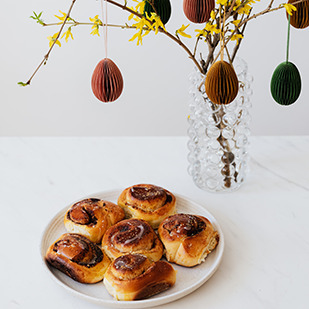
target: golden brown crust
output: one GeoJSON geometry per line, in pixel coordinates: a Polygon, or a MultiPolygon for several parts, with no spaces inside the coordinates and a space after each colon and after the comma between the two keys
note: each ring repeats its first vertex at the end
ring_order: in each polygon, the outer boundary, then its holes
{"type": "Polygon", "coordinates": [[[121,193],[118,199],[118,205],[123,208],[128,218],[132,217],[142,219],[148,222],[152,227],[156,229],[162,221],[163,219],[176,212],[176,201],[175,197],[172,193],[165,189],[154,185],[148,184],[139,184],[127,188],[121,193]]]}
{"type": "Polygon", "coordinates": [[[101,281],[103,278],[106,270],[110,263],[109,259],[97,245],[82,235],[70,233],[65,233],[58,240],[51,245],[47,251],[45,258],[48,263],[72,278],[76,281],[83,283],[95,283],[101,281]]]}
{"type": "Polygon", "coordinates": [[[208,254],[217,246],[219,239],[219,234],[214,229],[210,221],[206,218],[202,216],[183,214],[176,214],[165,219],[160,225],[158,230],[159,236],[166,250],[165,254],[168,261],[184,266],[191,267],[199,264],[204,261],[208,254]]]}
{"type": "Polygon", "coordinates": [[[128,220],[123,220],[112,226],[107,230],[102,240],[102,247],[105,253],[112,259],[114,259],[124,254],[131,253],[138,253],[147,256],[150,260],[157,261],[162,257],[163,253],[163,246],[161,242],[156,234],[152,228],[146,221],[137,219],[126,219],[128,220]]]}
{"type": "Polygon", "coordinates": [[[170,264],[164,261],[152,262],[142,255],[134,254],[127,254],[129,255],[124,255],[114,260],[106,272],[104,280],[104,283],[109,293],[118,300],[125,300],[127,301],[147,298],[159,293],[169,288],[175,284],[176,278],[176,272],[170,264]]]}
{"type": "Polygon", "coordinates": [[[109,227],[121,220],[124,219],[124,212],[122,208],[117,205],[113,203],[95,198],[89,198],[80,201],[72,205],[68,210],[65,215],[64,220],[64,224],[68,232],[81,234],[85,236],[95,243],[100,243],[104,234],[109,227]]]}

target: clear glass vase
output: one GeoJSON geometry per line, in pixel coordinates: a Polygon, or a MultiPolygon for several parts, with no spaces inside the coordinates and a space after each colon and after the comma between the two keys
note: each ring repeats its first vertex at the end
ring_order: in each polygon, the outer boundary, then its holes
{"type": "Polygon", "coordinates": [[[192,177],[195,184],[200,188],[208,191],[217,192],[227,192],[237,190],[244,181],[248,168],[248,155],[247,150],[249,142],[248,138],[250,134],[249,123],[251,118],[249,112],[251,106],[250,97],[252,94],[251,86],[253,79],[249,74],[246,62],[239,58],[235,58],[233,65],[240,83],[239,92],[235,100],[227,105],[218,105],[211,102],[208,98],[205,92],[204,81],[205,77],[197,70],[190,74],[189,78],[191,83],[189,91],[190,96],[188,121],[189,123],[188,133],[189,139],[188,146],[189,150],[188,159],[189,163],[188,172],[192,177]]]}

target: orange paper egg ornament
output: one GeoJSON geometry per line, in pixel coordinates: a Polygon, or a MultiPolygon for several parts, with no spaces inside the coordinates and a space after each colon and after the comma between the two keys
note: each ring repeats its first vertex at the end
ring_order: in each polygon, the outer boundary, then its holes
{"type": "Polygon", "coordinates": [[[105,58],[99,62],[96,67],[94,71],[92,76],[91,83],[92,90],[95,96],[101,101],[106,103],[108,102],[112,102],[119,98],[122,92],[123,88],[123,80],[121,72],[117,66],[110,58],[105,58]]]}
{"type": "Polygon", "coordinates": [[[205,85],[205,90],[208,97],[213,103],[218,104],[228,104],[232,102],[236,97],[238,93],[239,85],[238,79],[236,74],[232,65],[225,61],[221,60],[214,63],[210,68],[206,76],[205,85]]]}
{"type": "Polygon", "coordinates": [[[211,11],[214,9],[215,5],[215,0],[184,0],[183,3],[183,9],[184,13],[189,20],[194,23],[203,23],[209,20],[211,11]]]}
{"type": "MultiPolygon", "coordinates": [[[[302,2],[297,3],[294,5],[294,3],[300,1],[298,0],[289,0],[288,3],[293,5],[295,6],[297,10],[292,12],[294,13],[290,17],[290,24],[294,27],[298,29],[303,29],[309,26],[309,0],[306,0],[302,2]]],[[[287,14],[287,19],[289,16],[287,12],[287,14]]]]}

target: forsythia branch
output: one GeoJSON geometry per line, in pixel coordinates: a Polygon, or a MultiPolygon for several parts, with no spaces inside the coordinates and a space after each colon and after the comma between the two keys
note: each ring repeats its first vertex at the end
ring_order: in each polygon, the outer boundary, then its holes
{"type": "Polygon", "coordinates": [[[23,86],[30,85],[31,82],[33,78],[42,65],[46,63],[52,50],[60,36],[63,29],[69,17],[76,0],[72,0],[72,2],[64,20],[61,26],[57,36],[55,38],[47,53],[44,57],[43,59],[35,70],[34,72],[26,83],[20,82],[18,84],[23,86]]]}
{"type": "MultiPolygon", "coordinates": [[[[117,27],[125,29],[139,29],[139,31],[145,30],[147,32],[152,31],[159,32],[165,35],[180,46],[187,54],[202,74],[206,74],[209,65],[216,61],[219,56],[221,51],[214,58],[214,53],[220,41],[220,32],[231,32],[223,41],[222,48],[226,50],[230,60],[233,61],[241,43],[247,23],[252,20],[258,17],[283,8],[289,9],[288,4],[283,3],[273,8],[274,0],[270,0],[267,6],[260,12],[251,15],[252,5],[253,1],[240,1],[234,0],[230,2],[223,0],[217,0],[217,3],[220,3],[220,10],[216,9],[211,12],[211,22],[206,23],[205,29],[195,31],[199,32],[194,46],[193,53],[180,39],[179,34],[185,37],[191,37],[183,31],[189,26],[183,26],[176,31],[174,35],[166,30],[163,24],[162,28],[153,17],[146,16],[136,10],[132,9],[127,6],[127,1],[121,4],[114,0],[105,0],[109,3],[139,18],[141,22],[145,21],[145,25],[136,26],[137,24],[130,26],[126,24],[122,25],[106,24],[105,26],[101,21],[95,25],[102,26],[117,27]],[[208,56],[206,61],[202,60],[199,62],[196,57],[198,43],[204,38],[208,46],[208,56]],[[232,56],[226,47],[230,40],[237,40],[232,56]],[[222,18],[223,14],[227,29],[221,29],[222,18]],[[233,30],[227,27],[232,24],[236,27],[233,30]],[[231,23],[226,21],[230,18],[234,19],[231,23]],[[237,19],[238,15],[242,18],[237,19]]],[[[17,83],[22,86],[30,85],[31,81],[42,65],[46,63],[55,44],[61,44],[58,40],[60,37],[65,25],[70,25],[69,31],[72,26],[83,25],[93,25],[93,23],[86,23],[78,22],[70,17],[71,12],[76,0],[73,0],[66,15],[62,11],[63,17],[55,16],[61,20],[61,23],[55,23],[47,24],[41,19],[42,12],[37,15],[34,11],[34,16],[30,17],[43,26],[51,26],[61,24],[59,31],[50,38],[50,48],[34,72],[26,83],[21,82],[17,83]]],[[[295,5],[309,0],[300,0],[293,3],[295,5]]],[[[151,5],[154,9],[153,1],[149,0],[151,5]]],[[[65,32],[63,35],[67,34],[72,36],[72,34],[65,32]]],[[[139,37],[142,35],[139,32],[139,37]]],[[[138,35],[137,33],[133,38],[138,35]]]]}

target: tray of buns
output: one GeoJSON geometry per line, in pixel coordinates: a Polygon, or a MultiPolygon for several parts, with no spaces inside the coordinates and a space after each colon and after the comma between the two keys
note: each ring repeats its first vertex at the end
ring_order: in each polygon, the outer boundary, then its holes
{"type": "Polygon", "coordinates": [[[174,194],[163,188],[152,185],[139,184],[125,189],[101,192],[84,197],[66,206],[53,217],[44,230],[41,241],[41,254],[44,268],[53,279],[65,289],[77,296],[94,303],[117,308],[144,308],[161,305],[181,298],[193,292],[211,278],[218,268],[222,259],[224,248],[224,237],[218,221],[202,206],[180,195],[174,194]]]}

